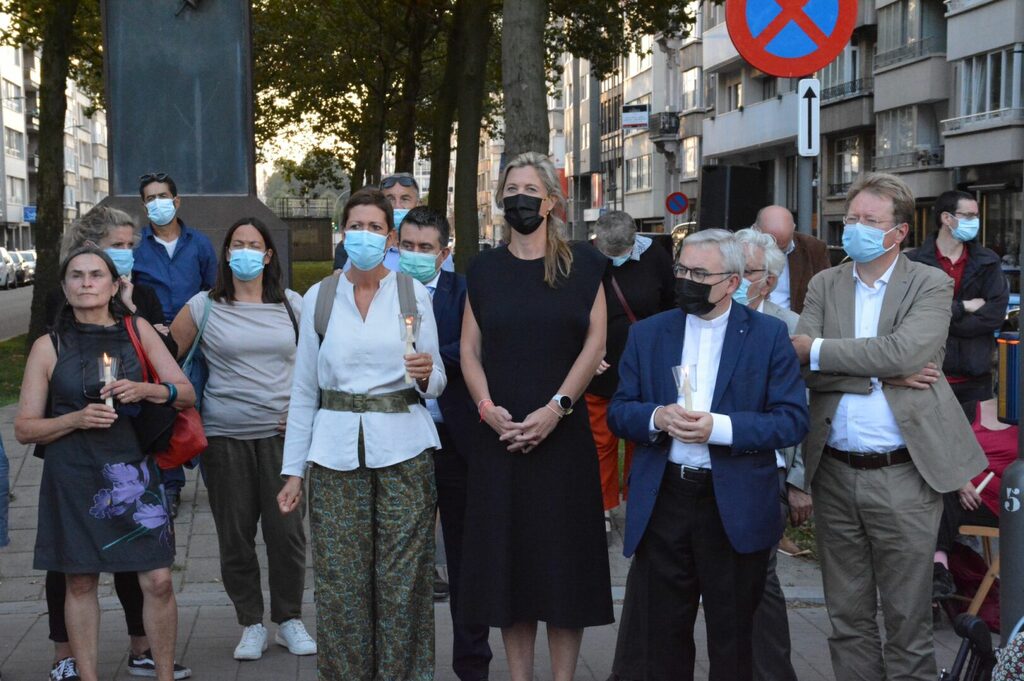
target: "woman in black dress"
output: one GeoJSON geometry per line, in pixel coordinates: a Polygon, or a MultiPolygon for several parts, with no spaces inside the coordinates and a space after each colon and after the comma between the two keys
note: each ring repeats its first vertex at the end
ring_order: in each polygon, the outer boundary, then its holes
{"type": "Polygon", "coordinates": [[[82,681],[96,681],[99,616],[97,589],[99,572],[136,572],[144,595],[143,621],[151,643],[156,676],[162,681],[172,681],[177,616],[170,570],[174,555],[174,533],[155,462],[141,450],[130,418],[142,400],[184,408],[194,403],[194,390],[147,321],[136,319],[142,347],[165,383],[142,383],[140,362],[126,330],[127,311],[119,299],[117,267],[104,252],[92,246],[73,250],[61,265],[60,280],[69,304],[53,334],[36,340],[26,364],[14,433],[21,443],[47,444],[41,485],[34,568],[65,573],[67,584],[65,614],[71,648],[82,681]],[[103,386],[98,359],[104,355],[118,358],[120,367],[113,381],[103,386]],[[118,409],[104,403],[111,397],[118,409]]]}
{"type": "Polygon", "coordinates": [[[463,565],[465,622],[501,627],[513,681],[532,679],[537,621],[546,621],[554,681],[570,681],[574,672],[584,627],[612,623],[609,571],[597,458],[585,406],[574,408],[605,353],[606,307],[601,282],[606,260],[590,245],[569,246],[560,233],[563,224],[552,211],[565,202],[551,161],[538,153],[524,153],[510,162],[499,181],[496,199],[512,229],[509,244],[479,254],[468,270],[468,300],[461,342],[461,364],[466,383],[479,409],[482,423],[469,474],[463,565]]]}

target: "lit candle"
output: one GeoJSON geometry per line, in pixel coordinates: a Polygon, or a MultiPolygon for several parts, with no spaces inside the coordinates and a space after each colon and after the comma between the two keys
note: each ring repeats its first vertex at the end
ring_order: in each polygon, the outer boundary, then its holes
{"type": "Polygon", "coordinates": [[[994,476],[994,472],[989,472],[988,474],[978,486],[975,491],[980,495],[981,493],[990,482],[994,476]]]}
{"type": "Polygon", "coordinates": [[[692,386],[689,371],[689,365],[683,367],[683,374],[682,383],[684,402],[684,406],[687,411],[692,411],[692,386]]]}
{"type": "MultiPolygon", "coordinates": [[[[112,363],[112,358],[105,353],[104,352],[102,357],[103,373],[103,383],[105,387],[108,386],[114,382],[112,363]]],[[[109,395],[105,400],[106,405],[113,408],[113,396],[109,395]]]]}
{"type": "MultiPolygon", "coordinates": [[[[414,353],[414,326],[415,318],[411,315],[407,315],[404,319],[406,334],[405,340],[406,342],[406,346],[405,351],[407,355],[414,353]]],[[[414,381],[410,374],[406,370],[405,377],[406,384],[412,384],[414,381]]]]}

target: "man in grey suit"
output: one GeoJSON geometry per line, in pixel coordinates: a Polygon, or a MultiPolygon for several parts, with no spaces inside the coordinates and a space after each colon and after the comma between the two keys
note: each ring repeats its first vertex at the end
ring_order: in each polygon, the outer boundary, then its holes
{"type": "Polygon", "coordinates": [[[915,201],[905,182],[890,174],[871,174],[857,181],[848,193],[843,245],[852,262],[821,272],[812,279],[793,344],[803,364],[810,395],[811,430],[804,444],[806,479],[813,488],[817,537],[827,606],[833,630],[828,640],[836,681],[931,681],[936,678],[931,614],[932,568],[936,534],[942,511],[942,493],[957,490],[986,466],[986,460],[944,376],[930,365],[940,365],[951,313],[953,281],[941,270],[910,261],[898,251],[914,215],[915,201]],[[887,638],[883,649],[876,620],[879,596],[887,638]]]}
{"type": "MultiPolygon", "coordinates": [[[[770,554],[765,589],[754,616],[752,645],[755,681],[798,681],[791,661],[791,646],[785,598],[776,572],[777,546],[770,554]]],[[[735,237],[744,248],[746,267],[739,289],[733,294],[734,301],[762,313],[779,319],[785,323],[790,334],[795,334],[800,315],[772,302],[769,297],[786,265],[786,257],[777,245],[773,236],[752,228],[736,231],[735,237]]],[[[810,517],[812,510],[811,497],[804,490],[804,467],[799,445],[777,451],[780,481],[780,513],[789,513],[792,524],[799,525],[810,517]]]]}

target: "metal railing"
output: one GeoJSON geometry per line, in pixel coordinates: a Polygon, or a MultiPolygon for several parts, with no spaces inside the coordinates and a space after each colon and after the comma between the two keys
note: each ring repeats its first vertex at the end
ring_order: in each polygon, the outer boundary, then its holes
{"type": "Polygon", "coordinates": [[[842,183],[830,183],[828,186],[828,196],[845,195],[852,185],[852,182],[846,182],[842,183]]]}
{"type": "Polygon", "coordinates": [[[875,70],[901,62],[935,54],[943,54],[946,48],[944,36],[930,36],[910,43],[888,51],[878,53],[875,58],[875,70]]]}
{"type": "Polygon", "coordinates": [[[985,4],[993,0],[945,0],[944,4],[947,6],[946,13],[947,16],[965,10],[974,6],[985,4]]]}
{"type": "Polygon", "coordinates": [[[826,88],[821,91],[821,98],[822,102],[827,102],[831,100],[858,95],[863,95],[870,94],[873,90],[873,77],[868,77],[845,82],[837,85],[826,88]]]}
{"type": "Polygon", "coordinates": [[[944,120],[941,123],[943,133],[956,132],[982,122],[995,121],[1010,123],[1024,120],[1024,108],[1007,108],[972,114],[944,120]]]}
{"type": "Polygon", "coordinates": [[[882,156],[875,156],[873,160],[875,170],[885,170],[903,168],[910,168],[934,166],[942,166],[944,159],[944,146],[936,146],[932,147],[922,147],[912,151],[882,156]]]}
{"type": "Polygon", "coordinates": [[[274,212],[279,217],[330,217],[331,201],[325,198],[281,197],[275,201],[274,212]]]}

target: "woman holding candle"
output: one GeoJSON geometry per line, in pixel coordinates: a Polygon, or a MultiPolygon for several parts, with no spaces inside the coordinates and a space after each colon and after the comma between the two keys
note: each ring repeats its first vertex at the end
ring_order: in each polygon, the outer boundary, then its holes
{"type": "Polygon", "coordinates": [[[255,543],[257,524],[261,523],[269,563],[271,620],[279,626],[274,640],[295,655],[315,655],[316,645],[301,621],[306,542],[301,513],[282,515],[275,498],[282,485],[280,476],[285,426],[298,334],[297,312],[302,304],[300,295],[283,287],[280,260],[269,230],[256,218],[242,218],[229,228],[223,243],[216,284],[211,291],[198,293],[182,308],[170,327],[183,356],[191,347],[204,317],[207,321],[199,342],[210,372],[200,407],[209,445],[203,456],[205,479],[218,537],[222,579],[244,632],[233,656],[240,660],[260,659],[267,645],[261,577],[255,543]]]}
{"type": "Polygon", "coordinates": [[[440,446],[432,418],[420,399],[439,396],[446,384],[429,293],[423,285],[383,267],[384,253],[396,241],[391,204],[378,189],[364,189],[353,194],[343,210],[344,245],[353,267],[314,286],[304,296],[282,467],[287,480],[277,499],[283,513],[297,509],[308,467],[310,494],[310,527],[314,546],[320,679],[402,679],[406,681],[430,681],[434,672],[434,619],[433,604],[435,495],[432,450],[440,446]],[[409,302],[401,304],[406,283],[414,294],[415,313],[413,321],[414,353],[407,352],[409,302]],[[318,305],[321,288],[334,286],[337,291],[318,305]]]}
{"type": "Polygon", "coordinates": [[[151,644],[156,677],[162,681],[174,679],[173,660],[177,615],[170,570],[174,554],[174,535],[155,462],[140,449],[131,420],[142,400],[185,408],[195,402],[192,388],[154,330],[145,320],[131,319],[118,296],[118,272],[110,257],[96,247],[74,249],[61,265],[59,276],[68,304],[53,333],[35,341],[27,361],[14,432],[21,443],[46,444],[40,499],[34,568],[65,573],[67,582],[65,613],[71,649],[82,681],[96,681],[99,616],[97,589],[99,572],[136,572],[144,595],[143,619],[151,644]],[[136,323],[144,351],[165,383],[142,383],[140,362],[126,330],[126,323],[136,323]],[[102,355],[119,360],[114,382],[102,385],[102,355]],[[114,396],[116,409],[105,405],[106,397],[114,396]]]}
{"type": "Polygon", "coordinates": [[[598,461],[586,408],[574,408],[605,354],[606,306],[601,282],[607,260],[587,244],[570,247],[560,232],[564,225],[554,211],[565,203],[552,163],[537,153],[524,153],[511,161],[501,176],[495,197],[512,229],[508,245],[479,254],[467,274],[468,297],[461,342],[461,365],[468,389],[478,405],[481,421],[478,446],[470,462],[462,574],[464,619],[468,623],[501,627],[513,681],[532,679],[537,621],[546,621],[554,681],[567,681],[573,677],[584,627],[613,622],[598,461]]]}

